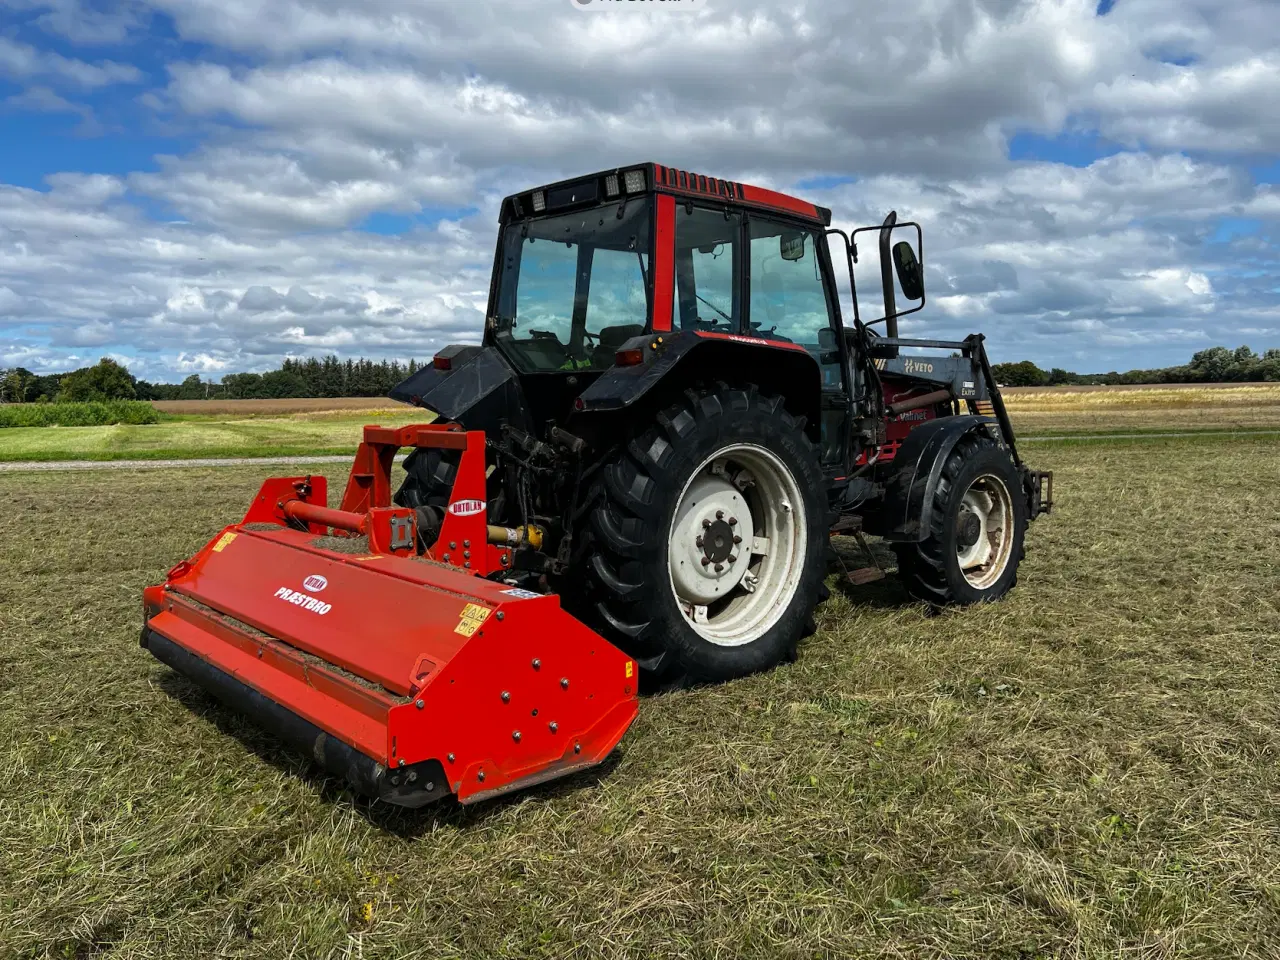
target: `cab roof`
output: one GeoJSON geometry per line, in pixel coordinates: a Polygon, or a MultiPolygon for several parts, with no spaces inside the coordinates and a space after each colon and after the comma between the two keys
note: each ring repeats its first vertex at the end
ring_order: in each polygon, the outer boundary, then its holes
{"type": "Polygon", "coordinates": [[[582,208],[615,201],[623,197],[654,193],[668,194],[691,199],[713,199],[733,206],[783,214],[809,221],[818,226],[830,226],[831,211],[787,194],[734,181],[729,181],[650,162],[600,172],[535,188],[509,196],[503,200],[500,222],[582,208]]]}

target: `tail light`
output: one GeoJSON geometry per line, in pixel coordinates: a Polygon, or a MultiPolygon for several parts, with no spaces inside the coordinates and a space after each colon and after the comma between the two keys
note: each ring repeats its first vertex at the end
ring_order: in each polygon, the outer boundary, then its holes
{"type": "Polygon", "coordinates": [[[644,351],[637,348],[635,349],[626,349],[617,351],[615,358],[616,364],[620,366],[630,366],[642,364],[644,360],[644,351]]]}
{"type": "Polygon", "coordinates": [[[452,367],[452,358],[447,356],[439,355],[435,355],[432,362],[434,368],[441,371],[450,371],[452,367]]]}

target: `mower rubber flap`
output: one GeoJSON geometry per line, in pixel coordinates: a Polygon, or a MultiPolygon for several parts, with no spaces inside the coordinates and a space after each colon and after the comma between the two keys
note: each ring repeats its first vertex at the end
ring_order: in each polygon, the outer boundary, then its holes
{"type": "Polygon", "coordinates": [[[464,803],[521,788],[602,762],[637,716],[636,665],[631,659],[561,609],[557,597],[516,589],[425,558],[334,551],[315,532],[265,524],[242,524],[226,528],[195,556],[173,568],[165,585],[146,590],[143,644],[162,660],[276,735],[297,745],[328,770],[349,780],[360,792],[415,807],[452,792],[464,803]]]}

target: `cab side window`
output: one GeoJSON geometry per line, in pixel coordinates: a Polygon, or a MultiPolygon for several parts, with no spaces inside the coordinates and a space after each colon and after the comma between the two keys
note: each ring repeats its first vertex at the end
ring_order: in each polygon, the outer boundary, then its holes
{"type": "Polygon", "coordinates": [[[833,349],[836,332],[818,257],[819,235],[811,230],[791,226],[765,218],[752,216],[749,221],[750,294],[748,320],[750,335],[799,344],[812,354],[821,366],[824,389],[842,390],[842,379],[838,357],[833,349]]]}
{"type": "Polygon", "coordinates": [[[679,205],[677,209],[675,238],[676,308],[674,312],[679,328],[737,333],[740,329],[741,304],[739,294],[741,217],[737,214],[726,215],[721,211],[679,205]]]}

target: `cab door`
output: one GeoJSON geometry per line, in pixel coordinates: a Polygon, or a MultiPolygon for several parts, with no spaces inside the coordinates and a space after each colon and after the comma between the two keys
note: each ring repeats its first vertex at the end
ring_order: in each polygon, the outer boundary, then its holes
{"type": "Polygon", "coordinates": [[[824,232],[809,226],[753,213],[747,217],[746,311],[744,333],[766,339],[800,344],[817,359],[821,373],[821,454],[824,468],[842,474],[847,470],[850,396],[844,359],[845,347],[836,291],[824,232]]]}

